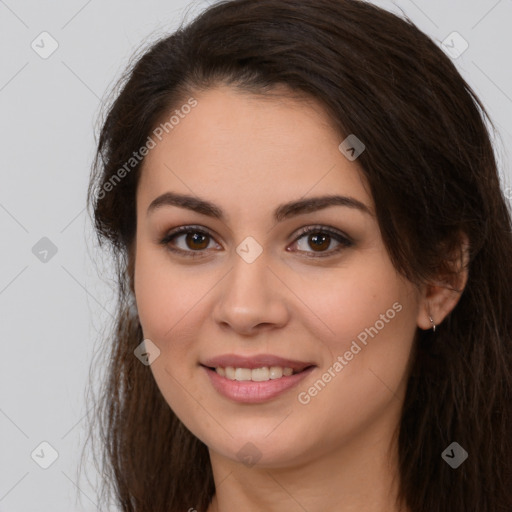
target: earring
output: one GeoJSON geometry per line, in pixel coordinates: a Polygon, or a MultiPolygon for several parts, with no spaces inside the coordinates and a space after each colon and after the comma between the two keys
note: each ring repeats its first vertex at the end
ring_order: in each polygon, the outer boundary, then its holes
{"type": "Polygon", "coordinates": [[[429,314],[429,318],[431,322],[432,326],[432,331],[435,332],[436,330],[436,325],[433,320],[431,316],[429,314]]]}

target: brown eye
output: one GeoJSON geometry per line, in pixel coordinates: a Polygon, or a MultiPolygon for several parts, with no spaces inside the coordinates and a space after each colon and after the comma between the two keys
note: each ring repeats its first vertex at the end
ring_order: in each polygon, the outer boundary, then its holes
{"type": "Polygon", "coordinates": [[[321,251],[329,247],[332,238],[328,235],[322,234],[312,234],[308,236],[308,242],[312,248],[316,251],[318,250],[321,251]]]}
{"type": "Polygon", "coordinates": [[[193,250],[203,249],[208,246],[209,239],[209,235],[201,233],[196,232],[192,233],[190,232],[185,235],[185,242],[187,245],[187,247],[193,250]]]}
{"type": "Polygon", "coordinates": [[[181,254],[185,256],[196,257],[202,256],[206,253],[205,249],[208,249],[210,245],[214,240],[208,232],[193,226],[181,226],[165,236],[160,242],[163,245],[170,251],[181,254]]]}
{"type": "Polygon", "coordinates": [[[352,246],[353,242],[345,235],[341,233],[325,227],[319,226],[314,226],[303,229],[299,234],[294,243],[298,246],[299,251],[310,257],[327,257],[338,253],[344,249],[352,246]],[[333,242],[338,245],[331,250],[328,250],[331,246],[333,242]]]}

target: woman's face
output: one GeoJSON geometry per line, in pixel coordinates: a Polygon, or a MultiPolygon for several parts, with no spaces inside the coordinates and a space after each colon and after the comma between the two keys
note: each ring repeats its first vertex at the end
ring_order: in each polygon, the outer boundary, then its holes
{"type": "Polygon", "coordinates": [[[137,192],[137,225],[135,259],[135,295],[144,336],[161,351],[150,367],[161,393],[180,420],[218,456],[246,463],[250,460],[271,467],[302,463],[349,448],[388,439],[398,424],[406,383],[408,361],[418,321],[420,297],[413,285],[397,274],[384,247],[374,209],[357,160],[349,160],[339,148],[341,140],[318,105],[280,98],[262,98],[219,86],[196,95],[197,106],[182,109],[178,122],[154,139],[157,144],[146,157],[137,192]],[[326,196],[342,198],[327,203],[326,196]],[[188,228],[172,236],[178,227],[188,228]]]}

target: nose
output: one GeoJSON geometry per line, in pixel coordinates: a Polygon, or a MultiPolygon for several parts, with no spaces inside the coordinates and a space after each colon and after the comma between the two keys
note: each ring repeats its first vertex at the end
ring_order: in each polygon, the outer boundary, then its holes
{"type": "Polygon", "coordinates": [[[216,302],[213,313],[214,319],[223,329],[230,328],[241,335],[253,335],[261,331],[283,327],[289,321],[289,309],[285,293],[287,289],[281,280],[276,277],[276,272],[270,268],[264,252],[254,261],[249,263],[237,254],[234,255],[234,261],[232,269],[222,281],[222,285],[217,291],[219,298],[216,302]]]}

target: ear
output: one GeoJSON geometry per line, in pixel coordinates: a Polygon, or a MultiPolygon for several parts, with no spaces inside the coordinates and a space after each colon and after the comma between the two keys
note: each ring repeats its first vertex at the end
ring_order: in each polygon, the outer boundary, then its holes
{"type": "Polygon", "coordinates": [[[449,269],[449,272],[439,276],[439,280],[433,281],[422,286],[421,290],[420,303],[417,320],[417,324],[421,329],[426,330],[432,329],[434,323],[437,326],[442,323],[449,313],[455,308],[466,285],[468,277],[468,269],[470,258],[469,250],[470,249],[468,237],[465,233],[461,233],[459,247],[446,259],[446,265],[449,269]]]}

